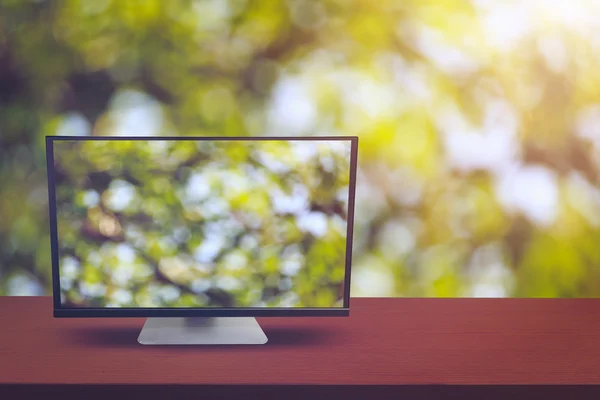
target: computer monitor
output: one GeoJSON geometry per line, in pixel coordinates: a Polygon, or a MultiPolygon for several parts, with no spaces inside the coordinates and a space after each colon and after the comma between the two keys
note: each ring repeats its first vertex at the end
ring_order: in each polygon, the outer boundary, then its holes
{"type": "Polygon", "coordinates": [[[345,136],[284,137],[74,137],[50,136],[46,139],[54,310],[54,317],[148,317],[138,339],[143,344],[266,344],[267,339],[254,316],[348,316],[358,138],[345,136]]]}

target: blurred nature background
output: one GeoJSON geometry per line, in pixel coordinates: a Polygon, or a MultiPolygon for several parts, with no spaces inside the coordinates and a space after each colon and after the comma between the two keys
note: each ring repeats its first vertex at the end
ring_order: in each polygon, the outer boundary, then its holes
{"type": "Polygon", "coordinates": [[[350,140],[276,141],[163,141],[57,140],[53,145],[62,305],[66,307],[343,307],[351,146],[350,140]]]}
{"type": "Polygon", "coordinates": [[[44,135],[360,135],[352,296],[499,297],[600,297],[600,40],[600,2],[593,0],[422,1],[418,0],[88,0],[0,0],[0,294],[30,295],[50,292],[50,263],[44,147],[44,135]]]}

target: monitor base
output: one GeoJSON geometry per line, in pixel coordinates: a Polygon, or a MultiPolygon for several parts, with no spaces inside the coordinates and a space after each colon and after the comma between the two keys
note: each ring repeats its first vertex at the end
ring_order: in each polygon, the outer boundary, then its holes
{"type": "Polygon", "coordinates": [[[220,317],[216,318],[147,318],[137,342],[144,345],[236,345],[265,344],[268,339],[255,318],[249,317],[220,317]]]}

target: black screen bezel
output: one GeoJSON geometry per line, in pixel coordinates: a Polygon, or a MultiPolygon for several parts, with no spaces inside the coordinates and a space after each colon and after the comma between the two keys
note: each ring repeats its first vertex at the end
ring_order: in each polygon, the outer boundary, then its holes
{"type": "Polygon", "coordinates": [[[46,136],[46,150],[49,206],[50,238],[52,265],[52,276],[54,317],[210,317],[239,317],[342,316],[348,316],[350,304],[350,286],[355,205],[356,173],[357,169],[358,137],[354,136],[268,137],[194,137],[190,136],[178,137],[156,136],[149,137],[141,136],[91,136],[87,137],[77,136],[46,136]],[[62,306],[61,301],[59,270],[59,256],[55,186],[54,153],[54,141],[89,141],[109,141],[172,141],[176,140],[197,141],[351,141],[349,190],[347,224],[346,255],[343,306],[326,308],[267,308],[263,307],[237,308],[112,308],[66,308],[62,306]]]}

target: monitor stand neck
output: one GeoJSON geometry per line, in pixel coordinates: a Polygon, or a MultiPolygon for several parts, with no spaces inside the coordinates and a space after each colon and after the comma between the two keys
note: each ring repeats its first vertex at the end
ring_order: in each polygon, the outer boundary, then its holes
{"type": "Polygon", "coordinates": [[[254,317],[219,317],[217,318],[148,318],[138,338],[139,343],[145,345],[232,345],[265,344],[268,339],[254,317]]]}

